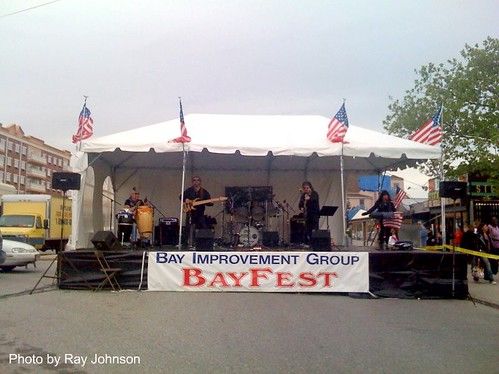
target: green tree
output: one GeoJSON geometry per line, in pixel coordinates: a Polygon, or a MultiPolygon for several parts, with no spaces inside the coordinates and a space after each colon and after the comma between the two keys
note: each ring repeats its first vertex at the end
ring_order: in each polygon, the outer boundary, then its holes
{"type": "MultiPolygon", "coordinates": [[[[499,112],[498,107],[499,59],[499,39],[489,37],[480,45],[466,46],[460,53],[460,58],[454,58],[438,65],[431,63],[415,71],[417,76],[413,88],[409,89],[401,100],[390,97],[389,113],[383,122],[385,130],[398,136],[406,137],[412,133],[435,113],[439,105],[443,104],[443,126],[444,136],[442,144],[445,176],[456,176],[474,172],[489,175],[497,186],[499,178],[499,112]]],[[[425,165],[425,171],[432,175],[438,175],[438,161],[425,165]]]]}

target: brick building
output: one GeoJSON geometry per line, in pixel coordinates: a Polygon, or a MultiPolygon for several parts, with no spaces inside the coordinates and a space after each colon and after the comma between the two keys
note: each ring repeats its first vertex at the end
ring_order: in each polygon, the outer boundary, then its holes
{"type": "Polygon", "coordinates": [[[69,151],[56,148],[46,144],[43,140],[32,136],[26,136],[20,126],[16,124],[6,125],[0,124],[0,182],[13,185],[19,193],[36,194],[52,194],[57,192],[51,188],[52,173],[56,172],[65,171],[70,171],[69,163],[71,155],[69,151]]]}

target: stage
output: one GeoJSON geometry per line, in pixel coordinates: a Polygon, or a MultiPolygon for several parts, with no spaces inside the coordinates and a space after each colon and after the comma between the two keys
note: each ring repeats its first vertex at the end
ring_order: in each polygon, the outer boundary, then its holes
{"type": "MultiPolygon", "coordinates": [[[[379,251],[369,247],[356,247],[340,248],[336,247],[333,251],[347,254],[351,252],[367,252],[369,267],[369,292],[373,295],[378,297],[431,299],[432,298],[450,298],[463,299],[468,296],[467,271],[467,256],[459,253],[453,254],[449,252],[432,252],[419,250],[403,251],[379,251]],[[454,283],[453,280],[453,261],[454,265],[454,283]]],[[[143,249],[112,251],[103,251],[105,257],[111,268],[121,269],[115,276],[122,289],[139,290],[147,290],[148,252],[154,251],[180,254],[194,251],[185,251],[177,252],[175,246],[163,246],[143,249]]],[[[59,254],[61,273],[59,284],[60,289],[94,289],[103,281],[105,277],[101,270],[93,248],[70,251],[66,251],[59,254]]],[[[288,247],[284,248],[264,248],[265,252],[283,253],[308,251],[300,247],[288,247]]],[[[235,252],[233,248],[215,247],[216,252],[235,252]]],[[[260,250],[250,250],[246,251],[259,254],[260,250]]],[[[107,283],[104,289],[111,289],[107,283]]],[[[369,293],[365,293],[366,297],[372,297],[369,293]]],[[[238,252],[246,249],[237,248],[238,252]]],[[[360,297],[359,293],[351,296],[360,297]]]]}

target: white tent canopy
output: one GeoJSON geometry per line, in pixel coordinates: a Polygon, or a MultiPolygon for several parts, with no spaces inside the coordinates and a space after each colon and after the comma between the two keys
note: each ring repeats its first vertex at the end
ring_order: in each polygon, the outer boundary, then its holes
{"type": "MultiPolygon", "coordinates": [[[[189,175],[198,174],[202,176],[204,185],[212,196],[223,196],[227,186],[272,186],[277,201],[286,202],[291,216],[297,208],[298,190],[303,180],[310,180],[320,195],[321,205],[341,205],[341,193],[339,173],[342,145],[330,143],[325,137],[330,119],[320,116],[219,115],[201,114],[192,114],[185,117],[186,126],[192,141],[185,146],[188,151],[187,171],[189,175]]],[[[180,134],[179,118],[156,124],[84,141],[81,148],[83,152],[73,163],[75,170],[82,173],[84,185],[94,187],[81,189],[73,211],[73,245],[77,247],[88,246],[93,233],[102,229],[104,221],[102,214],[102,185],[105,178],[110,176],[115,192],[116,201],[120,203],[127,198],[132,187],[136,187],[156,205],[167,216],[178,216],[182,165],[182,144],[168,142],[180,134]]],[[[345,173],[371,173],[414,165],[419,161],[439,158],[441,149],[350,125],[343,147],[345,173]]],[[[341,212],[330,221],[333,238],[341,238],[341,212]]],[[[221,219],[228,220],[221,211],[221,205],[207,209],[207,214],[216,216],[220,227],[221,219]]],[[[277,217],[269,225],[274,224],[281,235],[287,236],[286,222],[280,226],[281,217],[277,217]]]]}

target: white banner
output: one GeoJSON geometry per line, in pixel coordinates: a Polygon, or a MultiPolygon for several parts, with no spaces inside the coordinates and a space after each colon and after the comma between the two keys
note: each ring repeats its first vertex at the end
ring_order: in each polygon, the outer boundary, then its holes
{"type": "Polygon", "coordinates": [[[367,252],[148,252],[148,289],[154,291],[220,291],[243,292],[369,292],[369,265],[367,252]]]}

